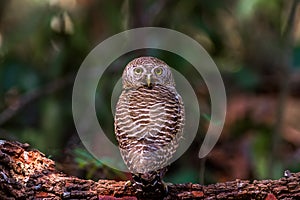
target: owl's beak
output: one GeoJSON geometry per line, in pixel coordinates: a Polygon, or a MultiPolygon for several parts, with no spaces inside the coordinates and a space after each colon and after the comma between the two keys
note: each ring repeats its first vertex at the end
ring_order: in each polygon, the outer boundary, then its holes
{"type": "Polygon", "coordinates": [[[147,74],[146,83],[147,81],[147,86],[150,87],[151,81],[151,74],[147,74]]]}

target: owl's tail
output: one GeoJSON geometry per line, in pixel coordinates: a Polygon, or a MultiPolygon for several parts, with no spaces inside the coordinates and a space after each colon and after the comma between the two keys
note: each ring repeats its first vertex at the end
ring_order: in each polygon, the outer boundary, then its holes
{"type": "Polygon", "coordinates": [[[143,196],[145,198],[148,196],[156,197],[154,196],[160,197],[164,196],[168,193],[166,184],[162,181],[162,177],[166,171],[166,168],[159,170],[141,174],[141,173],[136,174],[132,174],[133,180],[133,185],[137,192],[139,196],[143,196]]]}

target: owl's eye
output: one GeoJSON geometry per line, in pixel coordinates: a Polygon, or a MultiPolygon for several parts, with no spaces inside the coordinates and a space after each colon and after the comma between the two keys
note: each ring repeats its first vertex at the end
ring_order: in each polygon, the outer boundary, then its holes
{"type": "Polygon", "coordinates": [[[141,74],[143,71],[143,69],[138,67],[139,68],[135,68],[134,71],[134,73],[137,75],[141,74]]]}
{"type": "Polygon", "coordinates": [[[159,67],[154,69],[155,74],[160,75],[161,75],[163,70],[161,70],[163,69],[159,67]]]}

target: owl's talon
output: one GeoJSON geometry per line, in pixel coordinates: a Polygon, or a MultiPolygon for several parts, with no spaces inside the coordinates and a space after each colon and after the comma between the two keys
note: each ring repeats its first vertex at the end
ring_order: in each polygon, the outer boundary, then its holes
{"type": "Polygon", "coordinates": [[[132,184],[133,183],[129,180],[127,181],[126,181],[124,185],[127,186],[131,186],[132,184]]]}
{"type": "Polygon", "coordinates": [[[171,183],[167,183],[163,181],[162,180],[162,184],[165,195],[169,195],[167,194],[169,193],[168,186],[171,185],[171,183]]]}
{"type": "Polygon", "coordinates": [[[129,187],[133,185],[132,181],[129,180],[125,182],[124,187],[123,185],[124,190],[128,187],[129,187]]]}

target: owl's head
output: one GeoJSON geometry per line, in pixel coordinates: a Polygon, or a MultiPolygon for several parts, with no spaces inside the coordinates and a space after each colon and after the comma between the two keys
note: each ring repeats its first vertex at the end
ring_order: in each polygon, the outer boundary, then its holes
{"type": "Polygon", "coordinates": [[[139,57],[129,62],[124,70],[122,77],[123,83],[123,88],[126,89],[142,87],[146,87],[151,88],[157,85],[161,85],[169,87],[174,87],[175,83],[169,66],[163,61],[153,57],[139,57]]]}

